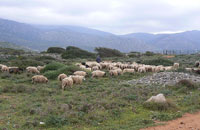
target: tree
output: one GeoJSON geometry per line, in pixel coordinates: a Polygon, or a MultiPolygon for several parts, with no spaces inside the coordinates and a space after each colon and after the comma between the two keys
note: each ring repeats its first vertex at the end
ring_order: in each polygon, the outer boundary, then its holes
{"type": "Polygon", "coordinates": [[[102,57],[122,57],[125,55],[119,51],[119,50],[107,48],[101,47],[97,47],[99,48],[95,48],[95,50],[98,54],[99,55],[102,57]]]}

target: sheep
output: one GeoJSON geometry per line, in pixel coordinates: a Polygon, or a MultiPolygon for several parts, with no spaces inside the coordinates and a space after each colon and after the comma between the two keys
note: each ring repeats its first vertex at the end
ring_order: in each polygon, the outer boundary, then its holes
{"type": "Polygon", "coordinates": [[[195,63],[195,67],[199,67],[200,65],[200,61],[196,61],[195,63]]]}
{"type": "Polygon", "coordinates": [[[123,74],[123,72],[120,68],[116,68],[118,69],[114,69],[118,72],[118,76],[119,75],[123,74]]]}
{"type": "Polygon", "coordinates": [[[193,69],[191,68],[185,68],[186,71],[191,72],[192,72],[193,69]]]}
{"type": "Polygon", "coordinates": [[[123,73],[134,73],[136,71],[133,69],[125,69],[124,68],[123,73]]]}
{"type": "Polygon", "coordinates": [[[166,68],[165,66],[165,71],[169,71],[173,69],[173,67],[171,66],[167,66],[166,68]]]}
{"type": "Polygon", "coordinates": [[[65,78],[67,77],[67,75],[63,73],[58,76],[58,80],[61,81],[65,78]]]}
{"type": "Polygon", "coordinates": [[[5,66],[7,65],[0,64],[0,69],[4,66],[5,66]]]}
{"type": "Polygon", "coordinates": [[[105,74],[105,72],[98,70],[97,71],[93,71],[92,73],[92,77],[103,77],[105,74]]]}
{"type": "Polygon", "coordinates": [[[40,73],[36,67],[28,67],[26,68],[27,72],[32,73],[40,74],[38,73],[40,73]]]}
{"type": "Polygon", "coordinates": [[[9,67],[9,73],[15,73],[16,74],[21,72],[22,71],[24,70],[18,67],[9,67]]]}
{"type": "Polygon", "coordinates": [[[139,67],[138,70],[138,72],[142,73],[146,73],[146,71],[145,67],[139,67]]]}
{"type": "Polygon", "coordinates": [[[82,84],[82,81],[85,80],[84,76],[80,76],[76,75],[75,76],[71,76],[72,80],[73,78],[73,83],[76,84],[82,84]]]}
{"type": "Polygon", "coordinates": [[[36,75],[32,77],[32,83],[48,83],[48,79],[46,77],[42,75],[36,75]]]}
{"type": "Polygon", "coordinates": [[[1,71],[4,72],[9,72],[9,67],[8,67],[4,65],[4,66],[1,67],[1,71]]]}
{"type": "Polygon", "coordinates": [[[93,71],[98,70],[99,70],[99,67],[97,66],[96,66],[92,67],[92,69],[93,71]]]}
{"type": "Polygon", "coordinates": [[[109,73],[111,76],[118,76],[118,71],[116,70],[110,70],[109,73]]]}
{"type": "Polygon", "coordinates": [[[73,83],[73,80],[71,76],[70,77],[64,78],[62,81],[62,89],[64,90],[66,86],[72,87],[73,83]]]}
{"type": "Polygon", "coordinates": [[[82,71],[78,71],[74,72],[74,75],[84,76],[84,77],[88,74],[86,72],[82,71]]]}
{"type": "Polygon", "coordinates": [[[173,67],[175,68],[173,69],[178,69],[179,67],[179,63],[174,63],[173,67]]]}
{"type": "Polygon", "coordinates": [[[37,66],[37,70],[40,71],[46,67],[44,66],[37,66]]]}
{"type": "Polygon", "coordinates": [[[92,69],[90,68],[86,68],[83,70],[88,71],[92,71],[92,69]]]}

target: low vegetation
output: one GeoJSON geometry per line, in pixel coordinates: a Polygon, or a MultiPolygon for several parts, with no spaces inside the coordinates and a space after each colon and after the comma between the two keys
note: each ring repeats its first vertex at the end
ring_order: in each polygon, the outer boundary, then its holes
{"type": "MultiPolygon", "coordinates": [[[[92,78],[90,73],[86,76],[86,80],[80,85],[75,85],[71,88],[66,88],[65,92],[61,88],[61,82],[57,80],[57,76],[61,73],[69,75],[76,71],[81,70],[79,67],[75,66],[75,63],[80,63],[85,60],[79,58],[95,58],[96,54],[80,50],[78,48],[68,47],[63,55],[66,60],[60,60],[49,57],[44,57],[34,56],[14,58],[1,58],[0,61],[2,64],[19,66],[25,68],[29,66],[46,65],[40,74],[45,75],[50,81],[46,84],[31,84],[31,77],[35,74],[30,74],[24,71],[22,74],[12,74],[0,72],[0,129],[31,129],[35,130],[42,129],[75,129],[80,130],[84,129],[95,130],[125,129],[136,130],[155,125],[155,120],[164,121],[171,120],[181,116],[187,112],[194,112],[200,110],[200,85],[187,80],[182,80],[176,84],[171,86],[153,85],[146,85],[140,84],[136,85],[130,84],[127,81],[134,79],[138,79],[153,73],[126,73],[122,75],[114,77],[115,76],[109,76],[108,70],[104,70],[107,75],[101,78],[92,78]],[[152,103],[145,103],[151,96],[163,93],[167,99],[167,103],[162,104],[152,103]],[[70,58],[76,58],[79,57],[78,59],[67,59],[70,58]]],[[[174,62],[178,61],[183,66],[189,66],[192,59],[195,55],[189,56],[177,56],[169,59],[165,58],[161,55],[145,56],[147,55],[141,55],[134,57],[115,57],[103,58],[103,60],[121,61],[128,62],[135,62],[140,61],[143,63],[155,65],[173,65],[174,62]]]]}

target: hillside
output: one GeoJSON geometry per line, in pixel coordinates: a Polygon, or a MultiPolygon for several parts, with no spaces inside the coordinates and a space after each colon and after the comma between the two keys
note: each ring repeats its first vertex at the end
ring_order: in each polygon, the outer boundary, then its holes
{"type": "Polygon", "coordinates": [[[147,44],[163,50],[163,49],[172,50],[199,50],[200,48],[200,31],[187,31],[187,32],[172,34],[156,34],[158,35],[143,33],[136,33],[124,35],[122,36],[125,37],[139,39],[146,43],[147,44]]]}
{"type": "Polygon", "coordinates": [[[23,46],[28,47],[35,50],[39,50],[40,51],[45,50],[49,47],[54,46],[62,47],[71,46],[75,46],[91,51],[96,47],[105,47],[117,49],[124,52],[135,51],[140,51],[153,50],[154,48],[148,45],[147,45],[140,40],[139,40],[132,38],[128,38],[120,37],[116,35],[109,33],[96,30],[82,27],[74,26],[45,26],[31,25],[8,20],[0,19],[0,41],[5,41],[17,44],[23,46]]]}
{"type": "Polygon", "coordinates": [[[59,47],[76,46],[82,49],[88,50],[89,51],[93,51],[95,47],[105,47],[110,48],[117,49],[123,52],[138,51],[142,51],[142,52],[146,51],[165,50],[165,49],[170,50],[200,50],[200,31],[189,31],[181,33],[171,34],[159,34],[139,33],[135,33],[124,35],[115,35],[110,33],[88,28],[76,26],[72,26],[66,25],[61,26],[31,25],[3,19],[0,19],[0,41],[3,41],[13,43],[17,45],[23,46],[27,48],[31,48],[33,50],[43,51],[52,46],[59,47]]]}
{"type": "Polygon", "coordinates": [[[0,48],[9,48],[19,50],[31,51],[29,49],[21,46],[10,43],[6,42],[0,42],[0,48]]]}

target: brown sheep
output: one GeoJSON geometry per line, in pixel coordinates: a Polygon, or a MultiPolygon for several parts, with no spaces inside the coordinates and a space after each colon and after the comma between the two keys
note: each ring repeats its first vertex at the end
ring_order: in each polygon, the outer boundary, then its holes
{"type": "Polygon", "coordinates": [[[13,73],[18,74],[24,70],[18,67],[9,67],[9,73],[13,73]]]}
{"type": "Polygon", "coordinates": [[[64,91],[65,87],[70,86],[68,87],[72,87],[73,83],[73,81],[72,77],[68,77],[62,80],[62,88],[64,91]]]}
{"type": "Polygon", "coordinates": [[[42,75],[36,75],[32,77],[32,83],[48,83],[48,79],[46,77],[42,75]]]}
{"type": "Polygon", "coordinates": [[[63,73],[58,76],[58,80],[61,81],[65,78],[67,77],[67,75],[63,73]]]}
{"type": "Polygon", "coordinates": [[[92,77],[103,77],[105,74],[105,72],[98,70],[97,71],[93,71],[92,73],[92,77]]]}

